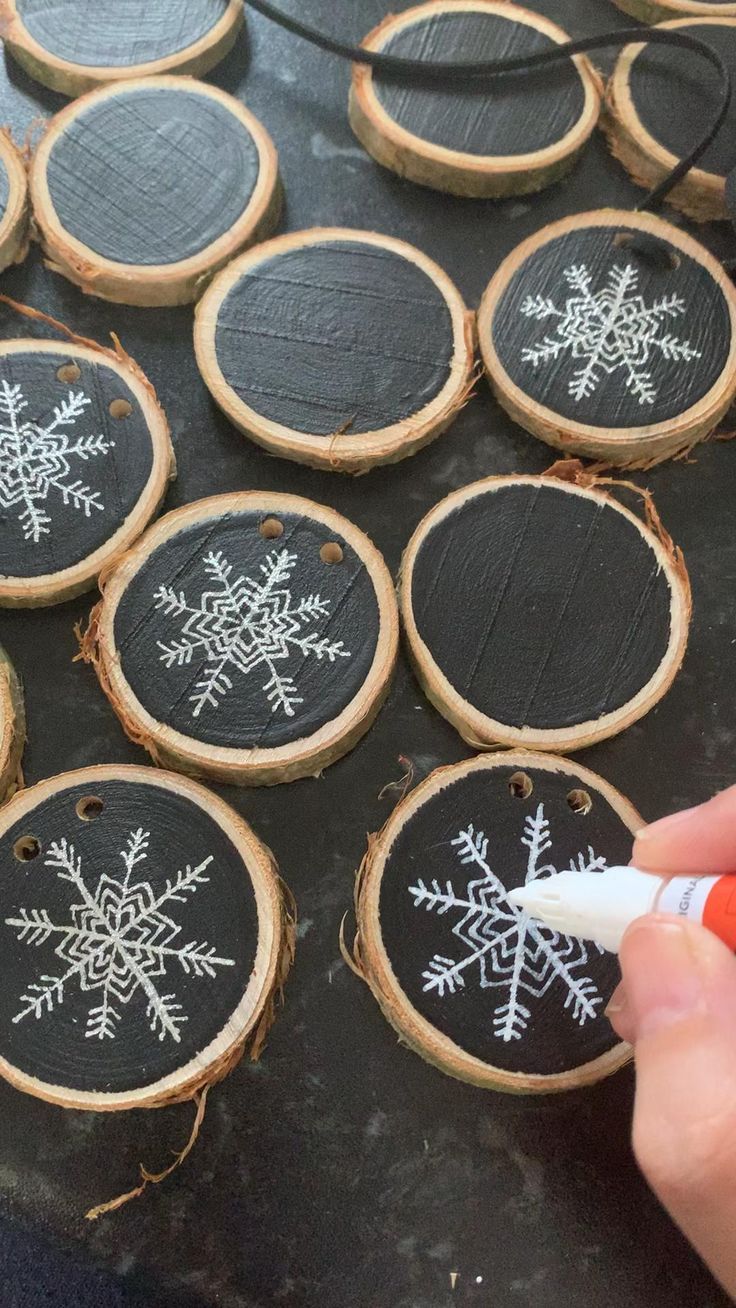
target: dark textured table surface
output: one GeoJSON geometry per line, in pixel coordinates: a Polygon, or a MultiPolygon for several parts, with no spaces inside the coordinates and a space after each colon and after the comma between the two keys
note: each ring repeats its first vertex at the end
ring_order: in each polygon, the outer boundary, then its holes
{"type": "MultiPolygon", "coordinates": [[[[2,1305],[66,1304],[326,1308],[526,1308],[716,1308],[726,1302],[639,1179],[628,1144],[633,1078],[627,1072],[587,1092],[540,1102],[482,1092],[444,1077],[398,1044],[371,996],[339,958],[338,931],[368,832],[382,825],[397,794],[380,790],[404,771],[399,755],[410,757],[419,777],[468,753],[454,730],[426,705],[403,660],[389,700],[368,738],[322,777],[272,789],[223,792],[273,849],[300,907],[298,954],[282,1011],[260,1065],[243,1064],[212,1093],[200,1140],[186,1165],[164,1186],[93,1226],[83,1221],[85,1208],[133,1184],[139,1158],[156,1169],[189,1133],[191,1106],[110,1116],[67,1112],[0,1085],[0,1189],[5,1214],[43,1244],[4,1240],[2,1305]],[[125,1285],[108,1289],[102,1275],[77,1290],[83,1262],[117,1273],[125,1285]],[[49,1275],[46,1247],[67,1245],[59,1276],[49,1275]]],[[[568,213],[606,204],[634,205],[641,196],[596,136],[570,178],[535,198],[499,203],[456,200],[405,183],[371,162],[351,135],[346,115],[349,68],[250,15],[247,36],[211,79],[245,100],[276,138],[286,191],[285,227],[344,224],[407,238],[440,262],[474,308],[498,261],[530,232],[568,213]]],[[[134,310],[89,299],[43,267],[36,252],[25,264],[1,276],[2,289],[100,340],[114,329],[154,382],[171,422],[179,469],[167,508],[216,492],[264,487],[298,493],[334,506],[368,531],[395,570],[404,544],[426,509],[452,489],[487,474],[543,470],[551,452],[508,422],[483,385],[449,432],[412,460],[353,481],[272,459],[234,431],[214,407],[194,365],[191,310],[134,310]]],[[[667,465],[646,475],[666,524],[687,555],[695,601],[692,639],[683,670],[661,706],[625,734],[585,753],[584,761],[624,791],[647,818],[702,800],[736,778],[733,602],[736,562],[734,446],[712,442],[692,462],[667,465]]],[[[74,625],[91,606],[86,597],[48,611],[0,612],[0,634],[25,682],[30,727],[24,770],[29,784],[61,770],[102,762],[144,762],[145,756],[126,740],[90,669],[75,662],[74,625]]],[[[355,40],[382,17],[386,0],[282,0],[285,6],[355,40]]],[[[32,119],[61,107],[62,98],[35,86],[8,59],[2,73],[0,118],[22,136],[32,119]]],[[[536,0],[536,8],[579,35],[627,23],[608,0],[536,0]]],[[[727,229],[708,228],[700,236],[717,254],[735,250],[727,229]]],[[[27,325],[3,309],[1,335],[27,335],[27,325]]]]}

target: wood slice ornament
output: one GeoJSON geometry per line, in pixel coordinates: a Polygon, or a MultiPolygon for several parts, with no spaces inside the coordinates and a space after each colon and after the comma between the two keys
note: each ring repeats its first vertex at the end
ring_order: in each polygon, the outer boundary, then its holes
{"type": "Polygon", "coordinates": [[[507,892],[534,879],[565,870],[594,871],[629,861],[633,834],[643,823],[629,802],[602,778],[570,761],[521,751],[471,759],[436,771],[399,804],[381,832],[372,839],[356,884],[356,966],[404,1043],[442,1071],[481,1087],[520,1093],[556,1092],[592,1084],[616,1070],[630,1058],[630,1048],[618,1040],[603,1012],[620,978],[618,959],[595,946],[544,927],[509,902],[507,892]]]}
{"type": "Polygon", "coordinates": [[[392,581],[381,556],[365,535],[335,511],[296,496],[251,492],[215,497],[178,509],[155,525],[104,582],[103,600],[93,615],[82,652],[95,663],[102,686],[130,737],[147,748],[157,762],[234,784],[271,784],[317,773],[345,753],[366,733],[387,693],[397,654],[398,618],[392,581]]]}
{"type": "Polygon", "coordinates": [[[73,97],[119,79],[169,73],[204,74],[223,58],[233,46],[243,22],[242,0],[157,0],[154,5],[145,0],[66,0],[63,5],[54,0],[0,0],[0,34],[15,58],[39,83],[73,97]]]}
{"type": "Polygon", "coordinates": [[[33,607],[56,603],[90,589],[100,572],[135,541],[157,512],[175,468],[167,421],[150,383],[126,353],[83,343],[72,334],[71,344],[25,337],[0,343],[0,606],[33,607]]]}
{"type": "Polygon", "coordinates": [[[213,273],[242,249],[269,234],[279,215],[280,199],[276,150],[264,128],[243,104],[220,89],[189,78],[163,76],[122,82],[90,92],[55,115],[34,154],[30,177],[34,215],[50,266],[86,291],[107,300],[143,306],[184,304],[196,299],[213,273]]]}
{"type": "Polygon", "coordinates": [[[20,683],[11,661],[4,649],[0,646],[0,805],[23,785],[21,761],[26,738],[26,724],[23,694],[20,683]]]}
{"type": "Polygon", "coordinates": [[[660,525],[656,533],[598,485],[579,485],[548,475],[488,478],[451,494],[431,510],[413,534],[402,561],[400,604],[409,650],[417,676],[429,699],[473,747],[488,749],[497,744],[555,751],[580,749],[617,733],[647,713],[666,692],[680,666],[687,643],[691,594],[682,558],[660,525]]]}
{"type": "Polygon", "coordinates": [[[470,393],[474,360],[474,323],[453,283],[432,260],[405,242],[372,233],[340,228],[321,228],[278,237],[241,256],[218,274],[196,308],[195,347],[200,371],[217,404],[240,430],[271,452],[313,466],[354,473],[406,457],[437,436],[447,427],[470,393]]]}
{"type": "MultiPolygon", "coordinates": [[[[693,123],[715,116],[720,83],[715,70],[711,66],[693,71],[691,51],[662,45],[630,45],[621,53],[609,83],[605,124],[611,149],[637,183],[648,189],[658,184],[692,148],[693,123]]],[[[697,221],[723,220],[728,217],[725,193],[726,177],[736,164],[736,108],[732,104],[726,123],[695,168],[668,194],[668,201],[697,221]]],[[[714,47],[732,76],[736,76],[736,17],[729,18],[681,19],[661,25],[671,30],[682,30],[714,47]]]]}
{"type": "Polygon", "coordinates": [[[485,367],[497,399],[515,421],[551,446],[626,467],[647,467],[687,450],[709,434],[727,411],[736,391],[736,291],[720,264],[701,244],[670,224],[649,214],[607,209],[575,215],[550,225],[521,243],[502,263],[483,294],[478,316],[479,341],[485,367]]]}
{"type": "Polygon", "coordinates": [[[4,888],[0,928],[5,947],[0,952],[2,1023],[0,1073],[18,1088],[64,1107],[104,1110],[155,1107],[182,1100],[227,1075],[249,1045],[256,1055],[274,1015],[274,1003],[288,969],[293,941],[284,897],[271,856],[245,822],[219,798],[187,779],[136,767],[100,766],[63,774],[21,792],[0,812],[0,861],[4,888]]]}
{"type": "Polygon", "coordinates": [[[693,18],[736,16],[736,4],[731,0],[613,0],[619,9],[644,22],[657,23],[682,16],[693,18]]]}
{"type": "Polygon", "coordinates": [[[0,272],[13,263],[21,262],[26,256],[29,246],[29,223],[30,209],[26,168],[25,162],[8,131],[0,129],[0,272]]]}
{"type": "MultiPolygon", "coordinates": [[[[479,80],[477,84],[417,85],[376,73],[367,65],[354,65],[349,111],[353,131],[375,160],[393,171],[423,185],[464,196],[497,198],[538,191],[569,171],[596,125],[600,107],[599,78],[586,58],[579,56],[537,71],[509,74],[495,81],[479,80]]],[[[560,27],[539,15],[504,0],[433,0],[384,19],[361,43],[367,49],[424,62],[512,59],[546,50],[571,39],[560,27]]]]}

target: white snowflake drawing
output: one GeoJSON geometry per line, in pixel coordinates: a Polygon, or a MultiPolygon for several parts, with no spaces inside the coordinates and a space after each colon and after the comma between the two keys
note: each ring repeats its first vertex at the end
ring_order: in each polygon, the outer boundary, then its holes
{"type": "Polygon", "coordinates": [[[206,705],[216,709],[233,686],[232,672],[247,676],[262,666],[267,676],[262,688],[273,713],[280,709],[289,717],[295,716],[296,706],[302,703],[294,677],[286,670],[281,672],[278,665],[288,662],[293,654],[334,663],[336,659],[352,657],[341,641],[331,641],[314,626],[329,615],[329,603],[314,592],[295,600],[286,584],[298,560],[298,556],[285,550],[271,552],[260,566],[262,580],[233,575],[234,569],[222,552],[211,552],[203,557],[204,569],[213,587],[203,592],[197,604],[189,604],[184,593],[162,584],[155,593],[157,607],[183,621],[180,639],[157,643],[166,667],[189,665],[197,652],[207,660],[190,698],[196,718],[206,705]]]}
{"type": "Polygon", "coordinates": [[[44,424],[21,417],[29,405],[20,385],[11,385],[4,378],[0,384],[0,507],[6,509],[19,508],[18,518],[25,539],[38,544],[43,536],[51,534],[52,520],[46,506],[52,491],[60,493],[62,505],[83,511],[88,518],[93,510],[105,511],[99,492],[93,490],[80,479],[74,479],[71,467],[74,458],[85,462],[112,449],[115,443],[102,434],[74,436],[65,429],[73,426],[91,401],[83,392],[69,391],[67,399],[53,409],[53,418],[44,424]]]}
{"type": "Polygon", "coordinates": [[[168,879],[160,891],[134,873],[134,869],[148,858],[150,831],[132,830],[121,853],[125,875],[103,874],[93,888],[84,877],[81,858],[65,838],[51,844],[44,862],[60,880],[72,884],[78,900],[70,905],[67,921],[55,922],[46,909],[18,909],[18,916],[4,919],[20,941],[38,947],[53,939],[58,941],[53,952],[68,968],[56,976],[44,974],[19,997],[22,1006],[12,1020],[16,1024],[31,1016],[40,1019],[63,1003],[73,982],[84,992],[99,992],[99,1003],[88,1009],[85,1036],[98,1039],[115,1038],[123,1008],[139,990],[147,999],[146,1016],[151,1030],[161,1041],[168,1037],[180,1042],[179,1027],[188,1020],[174,993],[163,993],[154,981],[167,977],[168,969],[178,966],[187,975],[215,977],[217,968],[233,966],[235,960],[219,957],[209,944],[178,940],[183,929],[162,910],[176,903],[183,903],[210,879],[204,874],[212,861],[211,855],[194,867],[188,865],[168,879]]]}
{"type": "Polygon", "coordinates": [[[596,293],[591,290],[592,277],[585,263],[564,268],[563,275],[573,293],[565,302],[564,309],[558,309],[552,299],[539,294],[526,297],[521,306],[521,313],[540,322],[549,322],[553,329],[534,345],[523,348],[522,359],[536,368],[557,360],[566,354],[583,363],[568,382],[568,393],[577,403],[593,394],[604,374],[623,373],[625,386],[641,405],[653,405],[658,393],[647,365],[655,351],[665,360],[689,363],[700,356],[700,352],[667,330],[668,322],[686,313],[686,303],[677,294],[663,295],[648,307],[637,292],[638,274],[633,264],[610,269],[606,285],[596,293]]]}
{"type": "MultiPolygon", "coordinates": [[[[505,1002],[496,1009],[493,1021],[495,1036],[507,1042],[523,1038],[532,1015],[525,997],[540,999],[558,979],[565,988],[564,1007],[579,1025],[596,1016],[602,999],[593,980],[582,973],[589,961],[587,944],[546,927],[509,902],[505,886],[487,863],[488,839],[470,824],[451,843],[457,849],[460,863],[478,869],[479,877],[469,880],[464,894],[457,895],[450,880],[443,885],[434,879],[428,887],[422,879],[408,889],[416,906],[443,915],[450,913],[462,915],[451,931],[465,948],[457,959],[436,953],[423,975],[423,991],[451,996],[465,986],[465,971],[477,964],[480,987],[505,990],[505,1002]]],[[[534,814],[527,815],[521,842],[527,849],[525,884],[558,871],[552,864],[539,862],[552,844],[542,802],[534,814]]],[[[603,871],[607,861],[589,848],[570,861],[569,868],[574,871],[603,871]]]]}

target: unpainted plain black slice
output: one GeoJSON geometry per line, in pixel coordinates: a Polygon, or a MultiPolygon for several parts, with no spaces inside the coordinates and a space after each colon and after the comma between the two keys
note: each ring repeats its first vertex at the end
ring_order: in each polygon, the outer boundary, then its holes
{"type": "Polygon", "coordinates": [[[21,1075],[71,1091],[116,1095],[151,1086],[190,1063],[222,1030],[246,992],[256,956],[258,923],[254,888],[242,856],[224,829],[198,804],[157,784],[98,779],[58,789],[0,835],[0,875],[4,889],[0,917],[0,1057],[21,1075]],[[91,821],[79,817],[76,804],[101,800],[103,809],[91,821]]]}
{"type": "Polygon", "coordinates": [[[10,196],[10,181],[4,160],[0,156],[0,220],[1,222],[6,213],[10,196]]]}
{"type": "Polygon", "coordinates": [[[409,598],[417,630],[432,659],[454,690],[485,716],[512,729],[560,730],[593,721],[624,707],[641,691],[665,659],[671,636],[671,587],[660,561],[637,527],[601,496],[595,499],[566,491],[551,480],[508,484],[467,499],[427,531],[414,560],[409,598]]]}
{"type": "Polygon", "coordinates": [[[321,522],[295,513],[278,513],[283,532],[276,540],[260,534],[266,514],[250,511],[225,513],[189,525],[156,547],[127,583],[114,613],[114,641],[122,674],[139,702],[155,721],[198,741],[235,750],[276,748],[310,736],[339,716],[366,682],[379,639],[379,609],[374,584],[368,569],[349,543],[321,522]],[[340,547],[341,562],[325,562],[319,552],[327,545],[340,547]]]}
{"type": "Polygon", "coordinates": [[[89,557],[121,528],[139,500],[152,474],[154,452],[150,427],[137,396],[114,368],[59,346],[58,352],[34,350],[30,341],[27,350],[0,350],[0,575],[28,580],[66,571],[89,557]],[[123,416],[113,417],[109,406],[122,406],[123,416]]]}
{"type": "Polygon", "coordinates": [[[329,437],[340,431],[344,438],[387,427],[418,412],[438,395],[449,378],[454,351],[453,325],[447,302],[435,282],[415,263],[392,250],[354,239],[308,244],[273,255],[243,274],[223,299],[217,315],[214,352],[225,379],[239,399],[264,418],[295,431],[329,437]]]}
{"type": "Polygon", "coordinates": [[[64,231],[108,261],[137,266],[172,265],[198,254],[224,235],[243,214],[255,190],[260,168],[258,146],[244,123],[216,98],[183,86],[146,86],[145,82],[127,90],[123,85],[115,94],[92,99],[65,128],[52,147],[45,174],[53,206],[64,231]]]}
{"type": "Polygon", "coordinates": [[[380,932],[386,955],[401,990],[418,1013],[463,1052],[504,1073],[554,1078],[608,1054],[619,1042],[603,1012],[620,978],[618,959],[590,942],[582,942],[536,925],[506,900],[506,892],[550,872],[625,864],[630,858],[632,835],[627,825],[600,791],[587,790],[593,804],[588,813],[572,809],[567,797],[581,786],[571,763],[568,771],[541,770],[526,762],[523,774],[533,785],[530,795],[512,794],[509,784],[519,768],[514,763],[469,771],[427,798],[401,826],[385,858],[380,886],[380,932]]]}
{"type": "MultiPolygon", "coordinates": [[[[585,105],[585,89],[572,59],[537,71],[514,73],[497,80],[474,85],[423,86],[392,78],[383,72],[372,74],[376,95],[389,117],[410,134],[448,150],[479,156],[514,156],[543,150],[564,138],[580,119],[585,105]]],[[[470,10],[454,12],[443,11],[410,24],[389,37],[381,47],[385,53],[424,62],[507,60],[555,48],[552,38],[528,24],[513,21],[511,5],[509,17],[470,10]]]]}
{"type": "Polygon", "coordinates": [[[573,229],[535,248],[513,274],[492,313],[492,348],[509,378],[528,398],[562,418],[590,426],[620,431],[674,420],[705,397],[725,371],[732,343],[731,320],[725,294],[709,270],[680,248],[672,261],[667,254],[667,243],[647,235],[641,252],[636,245],[642,234],[632,227],[628,243],[616,244],[626,223],[573,229]]]}
{"type": "Polygon", "coordinates": [[[58,59],[81,65],[115,68],[132,67],[169,58],[195,44],[208,34],[225,15],[230,0],[122,0],[67,0],[61,5],[58,0],[14,0],[17,13],[28,33],[40,46],[58,59]]]}

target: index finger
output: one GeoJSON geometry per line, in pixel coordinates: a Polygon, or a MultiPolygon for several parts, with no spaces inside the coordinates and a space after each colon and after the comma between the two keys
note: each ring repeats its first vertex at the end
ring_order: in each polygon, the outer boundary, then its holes
{"type": "Polygon", "coordinates": [[[632,855],[633,864],[644,870],[675,875],[697,875],[736,872],[736,786],[732,786],[701,805],[666,817],[637,832],[632,855]]]}

